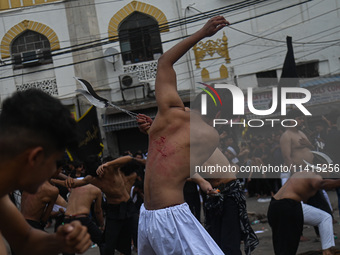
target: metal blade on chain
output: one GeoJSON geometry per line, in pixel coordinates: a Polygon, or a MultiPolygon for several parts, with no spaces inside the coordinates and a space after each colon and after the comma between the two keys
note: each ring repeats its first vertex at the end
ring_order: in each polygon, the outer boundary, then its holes
{"type": "Polygon", "coordinates": [[[85,96],[86,99],[93,105],[99,108],[103,108],[107,107],[107,104],[106,103],[99,100],[95,98],[89,93],[85,90],[81,89],[76,89],[76,92],[78,92],[85,96]]]}
{"type": "Polygon", "coordinates": [[[303,160],[306,165],[312,169],[318,171],[324,171],[329,167],[326,167],[333,163],[332,159],[329,156],[322,152],[316,151],[311,151],[311,153],[316,155],[317,156],[323,161],[322,164],[319,165],[321,166],[317,166],[310,163],[305,160],[303,160]]]}
{"type": "Polygon", "coordinates": [[[138,114],[135,113],[119,107],[111,103],[106,99],[96,94],[92,87],[90,83],[83,79],[76,77],[74,78],[80,83],[83,88],[84,89],[77,89],[75,90],[85,96],[86,99],[93,105],[99,108],[105,108],[109,106],[110,106],[118,110],[127,114],[131,117],[136,119],[138,114]]]}
{"type": "Polygon", "coordinates": [[[97,94],[96,93],[93,89],[90,83],[87,81],[83,79],[76,77],[74,77],[81,85],[85,91],[86,91],[96,99],[100,101],[105,102],[106,105],[108,102],[108,100],[102,97],[101,97],[97,94]]]}

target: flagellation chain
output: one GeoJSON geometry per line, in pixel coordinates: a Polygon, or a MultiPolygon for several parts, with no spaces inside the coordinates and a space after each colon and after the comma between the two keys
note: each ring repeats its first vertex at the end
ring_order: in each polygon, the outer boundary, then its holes
{"type": "Polygon", "coordinates": [[[127,114],[132,118],[135,118],[136,119],[138,115],[139,114],[137,114],[133,112],[122,108],[111,103],[108,103],[110,106],[118,110],[127,114]]]}
{"type": "Polygon", "coordinates": [[[118,106],[113,104],[106,99],[102,97],[101,97],[97,94],[96,93],[89,82],[83,79],[76,77],[74,77],[81,85],[83,89],[77,89],[76,92],[78,92],[84,95],[87,100],[93,105],[99,108],[106,108],[110,106],[116,109],[129,115],[132,119],[137,119],[138,114],[137,114],[133,112],[122,108],[118,106]]]}

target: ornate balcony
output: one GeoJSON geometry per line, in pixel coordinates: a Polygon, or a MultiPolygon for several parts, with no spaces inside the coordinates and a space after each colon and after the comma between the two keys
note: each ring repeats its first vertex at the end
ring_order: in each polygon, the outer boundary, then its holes
{"type": "Polygon", "coordinates": [[[149,82],[155,80],[156,76],[157,69],[157,65],[158,61],[157,60],[153,60],[153,61],[144,62],[131,64],[127,65],[124,65],[123,68],[124,73],[137,73],[138,75],[138,79],[142,82],[149,82]]]}

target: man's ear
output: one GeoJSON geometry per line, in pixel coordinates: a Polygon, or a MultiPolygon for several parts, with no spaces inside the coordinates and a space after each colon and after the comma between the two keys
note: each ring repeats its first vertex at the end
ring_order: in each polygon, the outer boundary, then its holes
{"type": "Polygon", "coordinates": [[[29,166],[34,166],[39,163],[44,159],[44,151],[43,147],[39,146],[37,147],[33,147],[35,148],[30,149],[28,156],[28,163],[31,165],[29,166]]]}

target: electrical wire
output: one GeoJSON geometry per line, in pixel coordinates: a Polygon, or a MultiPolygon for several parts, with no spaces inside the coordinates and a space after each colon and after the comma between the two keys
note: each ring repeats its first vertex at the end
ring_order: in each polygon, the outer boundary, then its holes
{"type": "MultiPolygon", "coordinates": [[[[104,55],[103,57],[93,58],[88,60],[80,61],[75,63],[67,64],[56,67],[40,70],[35,71],[37,72],[44,71],[53,69],[58,68],[69,66],[74,64],[78,64],[82,63],[99,59],[106,57],[104,55]]],[[[163,42],[164,43],[165,43],[180,39],[184,38],[186,37],[178,37],[180,38],[176,38],[163,42]]],[[[5,77],[1,77],[0,79],[4,79],[14,77],[12,76],[9,76],[5,77]]],[[[281,11],[282,9],[282,8],[278,10],[276,11],[281,11]]],[[[293,7],[291,6],[287,7],[285,8],[288,8],[293,7]]],[[[253,18],[257,18],[257,16],[255,17],[251,17],[253,18]]],[[[26,74],[32,73],[32,72],[30,72],[26,74]]],[[[309,1],[305,1],[304,3],[307,2],[309,1]]],[[[240,23],[241,22],[236,22],[236,23],[240,23]]],[[[20,75],[15,75],[15,76],[19,76],[20,75]]],[[[273,13],[273,10],[272,12],[269,13],[273,13]]],[[[243,22],[246,20],[241,21],[243,22]]],[[[263,15],[264,14],[260,15],[263,16],[263,15]]],[[[250,19],[245,19],[248,20],[250,19]]],[[[296,6],[295,4],[294,6],[296,6]]],[[[268,12],[267,14],[269,14],[268,12]]],[[[235,24],[235,22],[233,23],[235,24]]],[[[21,75],[23,74],[19,74],[21,75]]]]}
{"type": "MultiPolygon", "coordinates": [[[[100,39],[92,41],[91,43],[95,42],[99,42],[101,43],[96,44],[92,44],[86,43],[76,45],[65,47],[62,49],[56,50],[52,55],[52,57],[69,53],[73,52],[80,51],[96,47],[102,46],[106,44],[110,44],[111,42],[110,41],[106,42],[100,42],[101,41],[109,38],[102,38],[104,39],[100,39]],[[70,48],[70,50],[59,52],[57,51],[63,50],[68,48],[70,48]],[[75,47],[80,47],[78,48],[73,48],[75,47]]],[[[217,11],[222,11],[219,9],[213,9],[215,10],[205,12],[202,12],[199,14],[206,18],[209,17],[206,13],[210,13],[210,17],[211,16],[215,16],[211,14],[212,11],[214,12],[213,14],[217,11]]],[[[111,38],[114,41],[118,41],[118,36],[111,38]]],[[[259,1],[252,1],[254,2],[265,2],[269,0],[265,0],[259,1]]],[[[121,40],[128,39],[128,38],[120,38],[121,40]]],[[[250,2],[246,1],[248,5],[246,6],[249,6],[250,2]]],[[[230,27],[231,28],[235,30],[237,30],[236,28],[230,27]]],[[[242,8],[244,8],[244,5],[241,5],[242,8]]],[[[179,19],[179,21],[183,20],[184,19],[179,19]]],[[[237,6],[238,9],[241,6],[237,6]]],[[[197,17],[195,15],[195,21],[197,17]]],[[[235,23],[239,23],[241,21],[239,21],[235,23]]],[[[13,63],[7,63],[10,65],[13,63]]],[[[307,1],[306,1],[302,3],[309,2],[307,1]]],[[[246,32],[241,31],[245,34],[246,32]]],[[[272,39],[266,39],[269,40],[274,40],[272,39]]],[[[289,8],[293,6],[288,6],[289,8]]],[[[131,39],[133,40],[133,38],[129,38],[131,39]]],[[[277,41],[279,40],[275,40],[273,41],[277,41]]],[[[287,8],[286,6],[284,9],[287,8]]],[[[293,7],[295,6],[294,4],[293,7]]],[[[251,35],[254,36],[256,35],[251,35]]],[[[314,42],[317,43],[319,42],[314,42]]],[[[307,43],[302,43],[305,44],[307,43]]]]}
{"type": "MultiPolygon", "coordinates": [[[[119,39],[123,40],[128,39],[134,39],[133,37],[127,38],[115,36],[113,37],[109,37],[103,38],[80,44],[65,47],[61,49],[55,50],[52,55],[52,57],[73,52],[84,50],[95,47],[103,46],[103,45],[118,41],[119,39]]],[[[245,1],[227,6],[223,8],[219,8],[215,9],[205,12],[205,16],[209,13],[210,16],[216,16],[212,14],[218,11],[225,10],[230,11],[247,7],[253,5],[257,3],[269,1],[267,0],[253,0],[251,1],[245,1]]],[[[169,28],[181,26],[183,22],[183,17],[182,19],[179,19],[166,23],[169,28]]],[[[190,24],[199,20],[205,19],[205,17],[202,18],[202,14],[198,14],[197,16],[191,17],[189,21],[185,21],[190,24]]],[[[158,26],[155,30],[159,31],[160,27],[158,26]]],[[[149,32],[153,32],[152,30],[149,32]]],[[[8,63],[11,64],[13,63],[8,63]]]]}

